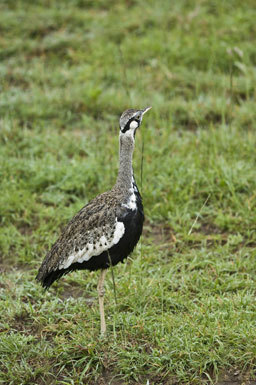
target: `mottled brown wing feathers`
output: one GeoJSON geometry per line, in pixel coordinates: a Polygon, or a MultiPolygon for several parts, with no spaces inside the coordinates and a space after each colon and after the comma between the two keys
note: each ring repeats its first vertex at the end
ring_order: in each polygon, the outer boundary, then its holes
{"type": "Polygon", "coordinates": [[[111,191],[98,196],[81,209],[69,222],[59,238],[54,244],[51,249],[47,254],[39,270],[37,277],[38,281],[42,281],[46,275],[52,271],[63,268],[67,268],[73,262],[83,258],[88,258],[93,255],[98,255],[101,248],[106,250],[113,242],[117,240],[119,236],[122,236],[123,230],[121,224],[117,228],[117,216],[120,209],[119,200],[115,194],[111,194],[111,191]]]}

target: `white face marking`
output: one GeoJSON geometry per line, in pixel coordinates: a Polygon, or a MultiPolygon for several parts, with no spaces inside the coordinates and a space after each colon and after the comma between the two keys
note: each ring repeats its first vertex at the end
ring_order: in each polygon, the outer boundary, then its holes
{"type": "Polygon", "coordinates": [[[139,123],[137,121],[133,120],[133,122],[132,120],[129,126],[129,128],[124,134],[121,130],[120,132],[120,136],[131,137],[133,140],[134,142],[135,132],[138,127],[139,127],[139,123]]]}
{"type": "Polygon", "coordinates": [[[133,120],[130,124],[130,129],[134,129],[133,130],[138,128],[139,125],[137,121],[133,120]]]}
{"type": "Polygon", "coordinates": [[[89,260],[92,256],[96,256],[107,250],[113,246],[113,245],[117,244],[124,234],[125,228],[123,222],[118,222],[116,219],[115,231],[114,229],[114,234],[111,240],[108,240],[106,235],[102,235],[99,240],[95,244],[91,243],[87,243],[87,245],[81,250],[72,254],[64,261],[58,266],[58,269],[66,269],[73,263],[77,262],[81,263],[89,260]]]}

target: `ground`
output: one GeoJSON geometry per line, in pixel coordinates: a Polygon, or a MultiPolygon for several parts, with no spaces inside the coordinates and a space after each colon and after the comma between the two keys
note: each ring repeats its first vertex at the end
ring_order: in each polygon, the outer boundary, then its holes
{"type": "Polygon", "coordinates": [[[254,0],[243,2],[236,0],[149,1],[117,0],[111,2],[82,0],[58,1],[3,0],[0,5],[0,147],[1,178],[0,283],[0,384],[208,384],[255,384],[256,238],[255,84],[256,76],[255,25],[256,9],[254,0]],[[144,108],[150,104],[153,108],[148,112],[136,137],[134,170],[143,198],[146,220],[140,244],[128,260],[114,268],[117,291],[117,304],[115,304],[111,274],[107,274],[105,306],[108,334],[101,339],[97,293],[98,273],[76,272],[64,277],[45,293],[35,280],[36,273],[47,251],[69,219],[95,195],[108,189],[114,184],[118,168],[118,118],[125,108],[144,108]]]}

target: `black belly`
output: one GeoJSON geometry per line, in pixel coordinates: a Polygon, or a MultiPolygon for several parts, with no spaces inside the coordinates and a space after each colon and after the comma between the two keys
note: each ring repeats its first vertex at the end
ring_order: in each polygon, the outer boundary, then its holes
{"type": "Polygon", "coordinates": [[[118,243],[110,248],[109,250],[104,252],[100,255],[91,257],[90,260],[80,263],[77,262],[72,264],[66,269],[61,269],[51,272],[46,278],[44,282],[44,286],[48,287],[57,279],[71,271],[84,269],[92,271],[109,268],[110,266],[110,257],[111,259],[111,263],[114,267],[118,262],[121,262],[128,257],[135,247],[138,242],[142,232],[144,219],[143,208],[141,200],[137,198],[137,209],[135,210],[128,209],[123,216],[116,220],[123,222],[125,227],[125,231],[124,234],[118,243]]]}
{"type": "Polygon", "coordinates": [[[137,208],[134,210],[128,209],[123,212],[121,217],[118,217],[117,220],[124,223],[125,230],[124,234],[117,244],[113,246],[108,250],[97,256],[93,256],[87,261],[80,263],[77,262],[72,264],[66,269],[59,269],[52,271],[45,276],[42,283],[44,287],[48,287],[57,279],[71,271],[84,269],[92,271],[100,269],[107,269],[111,263],[114,267],[118,262],[122,262],[133,250],[138,242],[142,232],[144,218],[142,201],[138,191],[136,194],[136,200],[137,208]]]}
{"type": "Polygon", "coordinates": [[[75,263],[70,266],[67,270],[74,270],[87,269],[93,271],[95,270],[108,268],[110,265],[110,257],[111,259],[111,263],[114,267],[118,262],[121,262],[130,255],[138,242],[142,232],[143,226],[144,217],[142,205],[137,210],[133,210],[127,209],[126,215],[121,218],[118,218],[118,220],[124,223],[125,230],[124,234],[118,243],[110,248],[108,251],[104,251],[101,255],[91,257],[90,260],[80,263],[75,263]]]}

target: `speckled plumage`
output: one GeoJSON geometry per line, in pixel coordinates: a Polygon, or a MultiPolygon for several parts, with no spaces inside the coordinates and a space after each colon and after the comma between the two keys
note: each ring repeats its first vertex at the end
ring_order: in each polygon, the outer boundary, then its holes
{"type": "Polygon", "coordinates": [[[40,268],[37,276],[37,280],[41,281],[44,287],[49,287],[54,281],[70,271],[83,269],[96,270],[109,267],[110,262],[108,252],[113,266],[128,256],[132,251],[138,241],[142,231],[144,217],[143,212],[143,208],[140,195],[137,191],[138,210],[133,213],[121,204],[128,200],[123,194],[114,187],[111,191],[103,193],[95,198],[85,206],[73,217],[64,230],[59,238],[48,253],[40,268]],[[80,262],[74,261],[68,268],[63,268],[62,264],[72,255],[87,247],[88,243],[95,246],[103,235],[104,235],[109,243],[113,239],[117,220],[118,221],[126,224],[124,239],[120,246],[113,244],[110,248],[106,246],[104,251],[99,255],[93,255],[88,261],[80,262]],[[127,242],[127,235],[130,240],[127,242]]]}
{"type": "Polygon", "coordinates": [[[110,264],[109,257],[113,266],[124,259],[132,252],[138,241],[142,232],[144,216],[143,211],[142,200],[134,179],[132,167],[132,158],[134,146],[136,129],[141,123],[143,115],[148,109],[142,110],[127,110],[121,115],[120,122],[120,163],[118,177],[115,185],[113,189],[97,196],[79,211],[71,220],[67,225],[59,238],[54,244],[51,249],[47,254],[40,268],[36,279],[41,282],[44,287],[49,287],[54,281],[70,271],[81,269],[95,270],[108,268],[110,264]]]}

